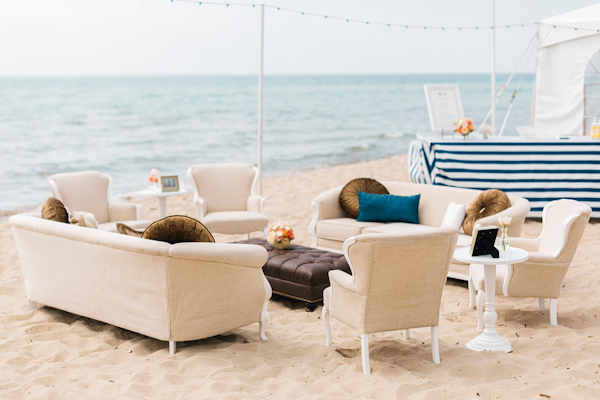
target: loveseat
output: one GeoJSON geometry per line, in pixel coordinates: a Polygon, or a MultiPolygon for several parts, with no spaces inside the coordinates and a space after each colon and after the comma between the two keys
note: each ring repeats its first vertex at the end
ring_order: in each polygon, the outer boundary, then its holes
{"type": "MultiPolygon", "coordinates": [[[[440,227],[450,203],[464,204],[468,206],[482,191],[478,190],[432,185],[390,181],[381,181],[390,194],[398,196],[412,196],[420,194],[418,209],[418,224],[398,222],[385,223],[375,222],[361,222],[347,216],[340,204],[339,198],[344,186],[336,187],[318,195],[313,200],[314,215],[309,227],[309,231],[313,247],[341,252],[344,241],[352,236],[369,233],[391,233],[427,231],[434,227],[440,227]]],[[[510,207],[497,214],[479,219],[477,223],[484,225],[493,225],[498,226],[498,217],[504,215],[512,217],[512,221],[508,229],[508,235],[515,237],[520,236],[524,221],[530,209],[528,200],[515,195],[507,194],[510,201],[510,207]]],[[[464,280],[468,280],[469,272],[469,265],[453,260],[449,267],[448,277],[464,280]]],[[[471,236],[460,230],[457,247],[469,246],[472,240],[471,236]]]]}
{"type": "Polygon", "coordinates": [[[37,303],[101,321],[160,340],[169,341],[170,354],[175,354],[175,342],[196,340],[218,335],[259,321],[259,338],[266,339],[264,331],[269,318],[266,308],[272,291],[261,269],[267,259],[267,252],[260,246],[239,244],[195,243],[182,243],[174,244],[113,233],[44,219],[35,214],[20,214],[10,218],[23,273],[27,298],[31,308],[37,303]]]}

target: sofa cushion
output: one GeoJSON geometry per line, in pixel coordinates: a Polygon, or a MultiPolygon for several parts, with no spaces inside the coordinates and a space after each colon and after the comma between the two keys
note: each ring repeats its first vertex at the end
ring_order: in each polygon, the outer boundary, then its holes
{"type": "Polygon", "coordinates": [[[316,230],[319,238],[341,241],[342,242],[351,237],[362,233],[365,228],[367,228],[385,225],[385,224],[374,222],[360,222],[350,218],[337,218],[333,219],[322,220],[317,222],[316,230]]]}
{"type": "Polygon", "coordinates": [[[116,225],[117,231],[118,233],[141,238],[143,234],[145,229],[135,229],[123,223],[117,221],[116,225]]]}
{"type": "Polygon", "coordinates": [[[452,227],[460,230],[464,220],[466,212],[466,206],[463,204],[459,204],[451,202],[448,207],[445,214],[440,227],[452,227]]]}
{"type": "Polygon", "coordinates": [[[50,197],[43,202],[41,210],[42,218],[59,222],[69,223],[69,216],[66,208],[62,202],[58,199],[54,197],[50,197]]]}
{"type": "Polygon", "coordinates": [[[490,189],[480,193],[469,205],[466,211],[466,215],[462,226],[465,233],[471,236],[476,220],[496,214],[510,207],[510,201],[507,195],[503,191],[496,189],[490,189]]]}
{"type": "Polygon", "coordinates": [[[363,229],[362,234],[376,233],[401,233],[434,232],[440,229],[439,228],[423,225],[409,223],[399,222],[395,222],[393,223],[389,223],[378,226],[370,227],[363,229]]]}
{"type": "Polygon", "coordinates": [[[180,215],[172,215],[156,221],[149,225],[143,233],[142,238],[166,242],[173,244],[184,242],[214,242],[214,238],[207,228],[199,221],[191,217],[180,215]]]}
{"type": "Polygon", "coordinates": [[[370,178],[357,178],[347,183],[342,190],[339,197],[339,202],[341,207],[348,216],[355,219],[358,217],[359,211],[359,203],[358,190],[365,193],[384,194],[389,194],[388,190],[379,182],[370,178]]]}
{"type": "Polygon", "coordinates": [[[403,222],[419,224],[418,214],[419,202],[420,195],[408,196],[398,196],[386,194],[375,194],[358,191],[359,199],[359,213],[357,221],[374,222],[403,222]]]}

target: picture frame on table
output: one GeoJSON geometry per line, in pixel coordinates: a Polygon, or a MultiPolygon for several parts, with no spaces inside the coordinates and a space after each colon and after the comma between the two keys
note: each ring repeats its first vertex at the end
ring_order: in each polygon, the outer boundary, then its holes
{"type": "Polygon", "coordinates": [[[470,251],[471,256],[477,256],[490,254],[494,258],[499,258],[499,251],[494,247],[495,242],[499,229],[498,227],[494,226],[488,226],[486,227],[475,227],[472,235],[473,237],[471,246],[470,251]]]}
{"type": "Polygon", "coordinates": [[[161,191],[164,192],[179,191],[179,185],[178,176],[174,175],[174,176],[160,176],[161,191]]]}

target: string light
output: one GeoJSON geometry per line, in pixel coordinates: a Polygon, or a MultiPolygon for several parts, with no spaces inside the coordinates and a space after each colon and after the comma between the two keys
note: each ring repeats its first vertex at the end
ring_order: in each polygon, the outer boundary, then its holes
{"type": "MultiPolygon", "coordinates": [[[[331,16],[275,6],[268,4],[231,3],[211,2],[200,2],[197,4],[202,5],[228,6],[250,7],[255,8],[258,4],[267,8],[274,9],[287,12],[333,20],[344,21],[348,23],[356,23],[366,25],[377,25],[391,27],[404,27],[405,29],[440,30],[456,30],[460,31],[465,30],[478,30],[482,29],[497,30],[500,28],[510,29],[512,27],[538,26],[539,22],[503,25],[491,26],[464,26],[460,27],[438,26],[408,25],[400,24],[369,21],[346,18],[331,16]]],[[[576,31],[579,29],[595,31],[600,33],[600,29],[594,28],[583,28],[563,26],[551,25],[555,28],[572,29],[576,31]]],[[[195,2],[195,0],[176,0],[180,2],[195,2]]],[[[171,0],[172,4],[175,0],[171,0]]]]}

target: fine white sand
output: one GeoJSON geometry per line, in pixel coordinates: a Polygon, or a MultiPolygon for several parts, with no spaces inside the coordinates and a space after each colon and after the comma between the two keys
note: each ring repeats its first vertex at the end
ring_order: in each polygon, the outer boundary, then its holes
{"type": "MultiPolygon", "coordinates": [[[[0,223],[0,399],[7,399],[284,399],[320,399],[343,398],[372,399],[576,399],[600,398],[600,275],[598,269],[600,227],[596,220],[589,224],[564,283],[558,305],[558,327],[550,326],[548,312],[538,310],[537,299],[509,299],[497,297],[498,331],[512,343],[513,353],[474,352],[466,348],[466,342],[476,336],[476,311],[468,308],[468,294],[465,282],[449,280],[444,289],[440,322],[440,365],[432,363],[429,328],[414,329],[410,340],[405,340],[401,331],[370,335],[371,376],[362,375],[358,332],[332,319],[333,347],[326,347],[320,307],[313,313],[306,312],[303,303],[275,296],[270,303],[271,322],[267,328],[268,341],[259,341],[257,323],[217,337],[179,344],[177,354],[170,357],[166,343],[90,319],[46,307],[28,311],[20,265],[10,226],[0,223]]],[[[282,219],[294,227],[297,244],[309,245],[308,225],[312,216],[311,199],[319,193],[357,177],[372,177],[379,180],[409,181],[405,155],[387,159],[342,166],[269,179],[263,183],[267,214],[273,223],[282,219]]],[[[168,213],[195,215],[190,193],[168,200],[168,213]]],[[[542,228],[539,220],[527,220],[522,236],[535,238],[542,228]]],[[[156,199],[144,200],[143,218],[158,218],[156,199]]],[[[244,238],[216,235],[219,242],[244,238]]]]}

